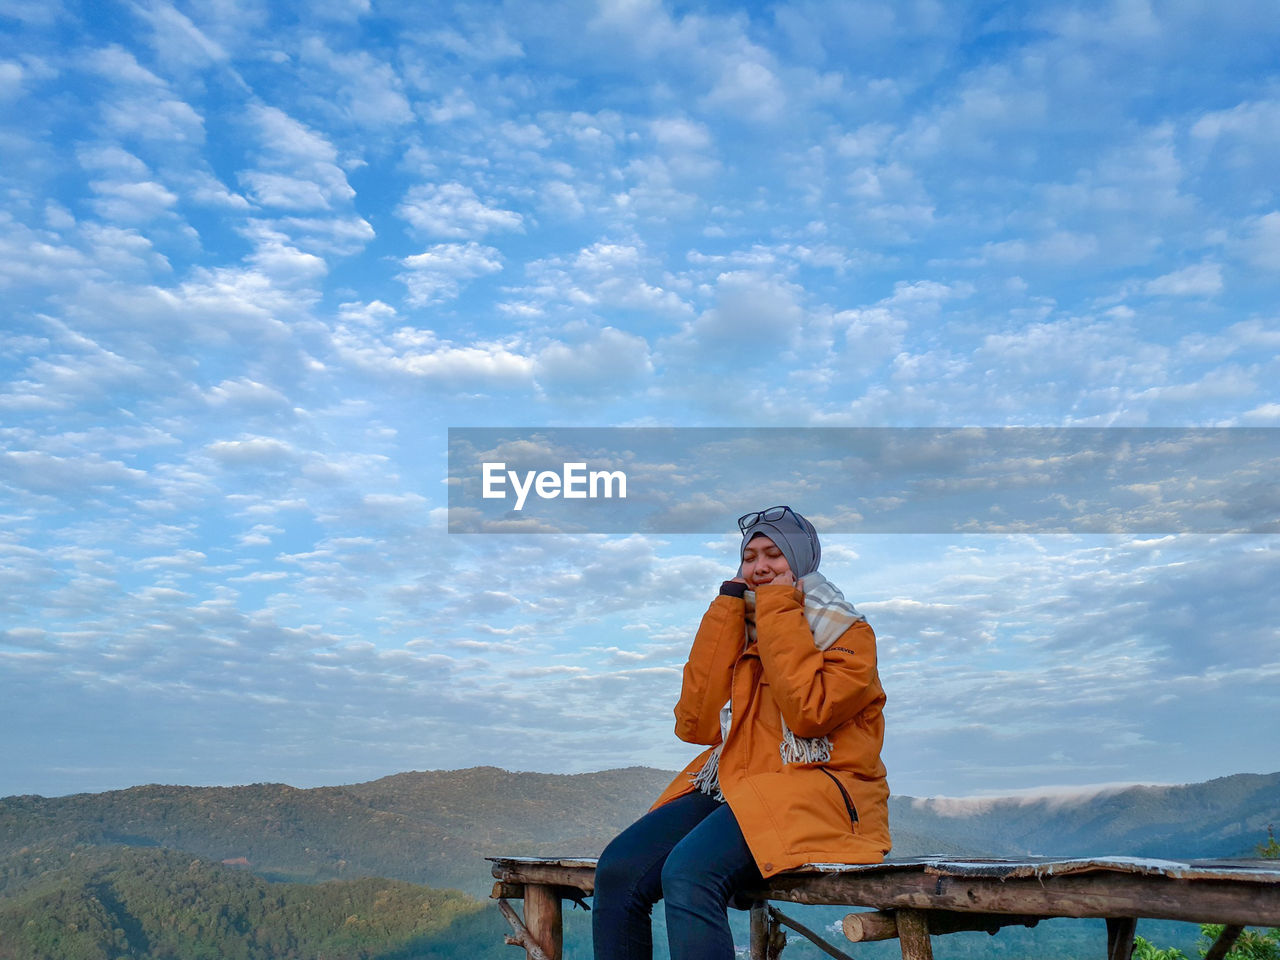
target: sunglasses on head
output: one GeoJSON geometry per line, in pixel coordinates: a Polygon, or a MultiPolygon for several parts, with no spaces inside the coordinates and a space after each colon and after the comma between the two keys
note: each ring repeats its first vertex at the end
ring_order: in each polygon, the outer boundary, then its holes
{"type": "Polygon", "coordinates": [[[745,514],[737,520],[740,531],[744,534],[752,526],[762,521],[769,522],[775,522],[789,515],[795,523],[808,534],[808,529],[800,520],[798,516],[789,506],[780,505],[768,508],[764,510],[745,514]]]}

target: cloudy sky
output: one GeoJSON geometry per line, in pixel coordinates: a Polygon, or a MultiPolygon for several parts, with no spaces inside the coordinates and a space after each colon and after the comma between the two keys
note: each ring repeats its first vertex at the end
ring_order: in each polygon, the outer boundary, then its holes
{"type": "MultiPolygon", "coordinates": [[[[1280,195],[1280,24],[1271,1],[683,3],[636,0],[488,3],[0,0],[0,794],[93,791],[147,782],[336,784],[407,770],[487,764],[557,773],[688,760],[669,719],[692,629],[737,555],[725,533],[449,534],[447,431],[463,427],[1280,427],[1280,195]]],[[[1104,533],[828,533],[823,568],[876,627],[889,706],[885,757],[896,793],[965,795],[1112,782],[1182,782],[1274,768],[1280,697],[1280,544],[1275,536],[1151,530],[1104,533]]],[[[780,501],[805,509],[806,488],[763,453],[743,467],[741,502],[713,504],[725,517],[780,501]]],[[[671,506],[706,511],[715,491],[672,487],[671,506]]]]}

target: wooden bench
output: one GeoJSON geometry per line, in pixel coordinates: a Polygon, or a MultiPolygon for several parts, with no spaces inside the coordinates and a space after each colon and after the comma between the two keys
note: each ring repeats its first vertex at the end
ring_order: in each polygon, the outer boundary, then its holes
{"type": "MultiPolygon", "coordinates": [[[[835,958],[850,957],[771,905],[770,901],[866,907],[873,910],[848,914],[842,927],[851,942],[898,938],[904,960],[932,960],[931,936],[967,930],[995,931],[1009,925],[1034,925],[1038,920],[1058,917],[1105,918],[1107,925],[1107,960],[1130,960],[1139,917],[1226,925],[1204,960],[1222,960],[1245,926],[1280,926],[1280,861],[1259,859],[1174,861],[1123,857],[1064,859],[972,860],[928,857],[887,861],[876,865],[814,864],[773,877],[760,889],[743,892],[751,904],[751,960],[775,960],[785,943],[784,925],[798,931],[835,958]]],[[[580,901],[593,894],[595,859],[489,858],[496,881],[492,895],[514,929],[507,942],[523,947],[529,960],[562,960],[562,900],[580,901]],[[523,920],[508,901],[524,900],[523,920]]]]}

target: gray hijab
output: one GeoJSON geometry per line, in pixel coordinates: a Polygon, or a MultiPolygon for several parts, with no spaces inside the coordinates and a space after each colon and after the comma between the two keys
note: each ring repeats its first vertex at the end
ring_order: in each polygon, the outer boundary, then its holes
{"type": "Polygon", "coordinates": [[[762,534],[772,540],[781,550],[794,576],[799,579],[817,570],[821,559],[821,549],[816,530],[810,522],[802,516],[792,512],[775,521],[760,520],[745,531],[740,549],[740,561],[749,541],[755,536],[762,534]]]}

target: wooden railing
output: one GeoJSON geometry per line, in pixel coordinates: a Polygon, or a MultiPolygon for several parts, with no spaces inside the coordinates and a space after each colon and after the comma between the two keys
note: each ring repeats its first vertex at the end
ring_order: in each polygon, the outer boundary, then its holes
{"type": "MultiPolygon", "coordinates": [[[[741,898],[751,903],[751,960],[775,960],[785,944],[784,926],[797,931],[837,959],[850,956],[773,906],[770,901],[865,907],[871,911],[850,913],[843,921],[844,936],[851,942],[898,938],[904,960],[932,960],[931,937],[964,930],[996,931],[1007,925],[1035,925],[1039,920],[1058,917],[1103,918],[1107,920],[1107,960],[1130,960],[1137,918],[1146,918],[1222,924],[1226,927],[1204,960],[1222,960],[1245,926],[1280,926],[1280,865],[1274,860],[1170,861],[1118,857],[1080,859],[962,860],[935,858],[892,860],[876,865],[816,864],[771,878],[761,889],[744,891],[741,898]]],[[[506,940],[525,949],[528,960],[562,960],[561,910],[564,898],[581,902],[594,891],[595,859],[490,858],[496,882],[492,894],[514,929],[506,940]],[[510,900],[524,900],[523,919],[511,905],[510,900]]]]}

